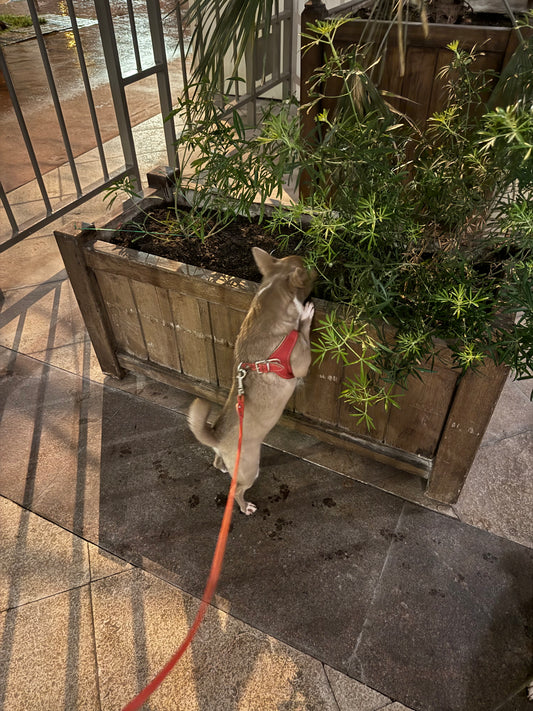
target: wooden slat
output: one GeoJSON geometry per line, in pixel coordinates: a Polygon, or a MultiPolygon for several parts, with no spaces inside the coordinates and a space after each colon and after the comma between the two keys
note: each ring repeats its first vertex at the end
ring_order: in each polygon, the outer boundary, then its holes
{"type": "MultiPolygon", "coordinates": [[[[305,387],[297,388],[294,395],[294,409],[296,413],[306,416],[318,422],[323,422],[337,425],[338,420],[340,402],[338,396],[340,392],[342,380],[342,367],[332,358],[326,356],[322,364],[312,364],[305,380],[305,387]]],[[[317,308],[315,312],[314,322],[318,323],[325,315],[317,308]]],[[[313,333],[311,333],[311,342],[313,339],[313,333]]]]}
{"type": "Polygon", "coordinates": [[[208,306],[207,301],[195,298],[187,294],[182,294],[170,291],[169,296],[172,312],[182,372],[195,378],[217,385],[215,361],[208,306]]]}
{"type": "Polygon", "coordinates": [[[452,55],[450,50],[444,49],[439,49],[436,53],[435,74],[431,91],[431,95],[428,110],[428,116],[429,116],[443,109],[446,103],[447,96],[446,85],[446,79],[438,78],[437,75],[443,67],[448,65],[452,55]]]}
{"type": "Polygon", "coordinates": [[[294,396],[294,407],[295,413],[304,415],[315,421],[336,425],[338,423],[340,402],[339,395],[342,379],[342,368],[332,358],[325,358],[321,365],[312,365],[305,379],[305,387],[296,389],[294,396]]]}
{"type": "Polygon", "coordinates": [[[395,392],[399,394],[399,409],[391,408],[384,438],[385,443],[431,459],[435,454],[453,396],[457,379],[457,372],[437,366],[433,373],[423,373],[423,380],[412,375],[408,380],[406,390],[396,388],[395,392]]]}
{"type": "Polygon", "coordinates": [[[406,58],[406,68],[399,94],[408,101],[400,101],[400,110],[408,115],[417,123],[421,125],[425,122],[428,115],[437,57],[437,53],[433,49],[414,47],[408,47],[406,58]]]}
{"type": "Polygon", "coordinates": [[[246,312],[227,308],[215,303],[210,303],[209,308],[214,340],[214,350],[218,382],[220,386],[230,389],[232,383],[233,373],[234,348],[236,339],[246,312]]]}
{"type": "MultiPolygon", "coordinates": [[[[400,65],[399,52],[397,46],[388,46],[387,49],[386,57],[383,61],[383,67],[378,68],[382,72],[382,76],[379,85],[383,91],[390,92],[395,95],[399,95],[400,83],[399,85],[400,69],[400,65]]],[[[395,106],[397,105],[394,99],[390,102],[395,106]]]]}
{"type": "Polygon", "coordinates": [[[125,374],[118,362],[115,352],[116,347],[111,326],[95,275],[86,267],[84,243],[76,236],[63,231],[55,231],[56,240],[89,335],[101,368],[104,373],[120,378],[125,374]]]}
{"type": "Polygon", "coordinates": [[[510,369],[505,366],[497,366],[489,360],[477,374],[469,370],[460,380],[446,423],[434,462],[428,487],[425,493],[432,498],[449,503],[456,503],[464,483],[502,390],[510,369]]]}
{"type": "Polygon", "coordinates": [[[137,281],[131,281],[131,285],[148,354],[148,358],[152,361],[168,367],[175,368],[178,372],[181,368],[175,334],[175,328],[172,318],[172,313],[167,290],[137,281]]]}
{"type": "Polygon", "coordinates": [[[116,343],[118,348],[144,359],[148,359],[148,354],[142,331],[136,304],[127,278],[117,275],[113,276],[105,272],[97,271],[96,276],[113,330],[116,343]]]}
{"type": "MultiPolygon", "coordinates": [[[[385,430],[388,418],[388,414],[383,405],[376,405],[369,408],[368,413],[372,419],[374,427],[369,431],[365,423],[359,423],[354,415],[354,409],[343,400],[341,399],[340,403],[338,424],[353,434],[371,438],[382,443],[384,439],[385,430]]],[[[358,370],[359,366],[351,366],[344,369],[343,377],[343,381],[347,381],[354,378],[358,370]]]]}

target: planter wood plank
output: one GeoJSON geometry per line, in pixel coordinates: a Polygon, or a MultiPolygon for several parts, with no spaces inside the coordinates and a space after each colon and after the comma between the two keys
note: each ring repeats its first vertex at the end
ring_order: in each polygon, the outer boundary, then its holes
{"type": "Polygon", "coordinates": [[[125,375],[117,359],[112,327],[109,321],[106,308],[97,285],[95,275],[87,266],[83,241],[79,239],[76,228],[73,228],[74,235],[67,232],[62,233],[62,239],[57,241],[60,252],[66,269],[72,282],[76,284],[75,293],[88,333],[98,358],[101,369],[105,373],[119,378],[125,375]]]}
{"type": "MultiPolygon", "coordinates": [[[[102,240],[96,240],[92,229],[79,230],[74,227],[55,233],[71,283],[103,371],[118,378],[128,371],[137,372],[219,403],[223,402],[231,385],[233,348],[238,331],[258,284],[112,245],[102,240]]],[[[369,433],[359,425],[339,398],[350,369],[328,357],[319,365],[313,364],[303,384],[298,387],[282,419],[285,424],[329,442],[429,479],[428,493],[439,501],[455,501],[505,380],[506,370],[486,367],[486,375],[470,374],[457,383],[457,374],[439,361],[434,371],[421,381],[414,380],[402,401],[400,410],[376,411],[376,433],[369,433]]],[[[317,319],[329,308],[326,302],[316,301],[317,319]]],[[[163,202],[169,191],[154,191],[150,198],[163,202]]]]}
{"type": "Polygon", "coordinates": [[[433,372],[425,373],[422,379],[411,375],[406,385],[406,389],[395,389],[399,396],[399,408],[391,408],[386,431],[386,440],[389,444],[426,457],[432,457],[438,447],[440,436],[448,414],[458,376],[456,371],[436,366],[433,372]]]}
{"type": "Polygon", "coordinates": [[[197,379],[213,383],[217,383],[215,360],[209,315],[208,301],[202,299],[198,299],[183,293],[170,292],[169,296],[173,315],[173,321],[176,333],[183,373],[197,379]]]}
{"type": "Polygon", "coordinates": [[[131,288],[130,280],[125,277],[118,275],[114,276],[105,272],[97,272],[96,275],[100,292],[113,328],[116,343],[118,348],[132,354],[138,354],[141,358],[148,359],[148,353],[138,311],[131,288]]]}
{"type": "Polygon", "coordinates": [[[509,373],[509,368],[486,362],[478,372],[467,371],[458,386],[434,460],[431,477],[427,490],[429,496],[438,500],[450,503],[457,501],[476,453],[509,373]],[[486,387],[487,381],[491,384],[490,388],[486,387]]]}
{"type": "Polygon", "coordinates": [[[210,303],[209,308],[214,346],[218,385],[223,388],[229,390],[232,384],[233,372],[233,353],[236,340],[241,325],[246,312],[223,306],[217,303],[210,303]]]}
{"type": "MultiPolygon", "coordinates": [[[[339,409],[339,427],[362,437],[367,437],[371,435],[372,439],[384,443],[389,413],[383,406],[376,405],[370,407],[368,413],[373,422],[373,428],[370,432],[364,423],[359,423],[355,417],[353,409],[341,398],[339,409]]],[[[359,370],[359,365],[345,366],[343,373],[343,382],[347,382],[354,379],[359,370]]]]}

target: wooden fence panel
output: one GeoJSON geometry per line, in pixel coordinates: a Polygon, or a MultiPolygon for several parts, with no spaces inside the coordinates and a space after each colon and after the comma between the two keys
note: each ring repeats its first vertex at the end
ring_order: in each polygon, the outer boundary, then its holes
{"type": "MultiPolygon", "coordinates": [[[[309,417],[317,421],[336,425],[338,423],[340,402],[339,397],[343,374],[343,366],[339,364],[331,357],[326,357],[321,364],[312,364],[305,380],[305,387],[296,389],[294,396],[294,409],[295,413],[309,417]]],[[[316,324],[325,317],[324,313],[317,309],[313,320],[316,324]]]]}

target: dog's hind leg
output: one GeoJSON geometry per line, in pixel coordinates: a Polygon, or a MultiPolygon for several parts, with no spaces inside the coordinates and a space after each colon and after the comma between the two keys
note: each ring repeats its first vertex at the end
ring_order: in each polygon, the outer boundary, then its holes
{"type": "Polygon", "coordinates": [[[257,511],[257,506],[251,502],[245,500],[244,495],[246,491],[249,487],[248,485],[238,484],[236,490],[235,495],[235,499],[240,508],[241,512],[248,516],[253,514],[257,511]]]}
{"type": "Polygon", "coordinates": [[[221,471],[227,474],[229,470],[226,466],[223,458],[218,451],[215,450],[215,457],[213,462],[213,466],[221,471]]]}
{"type": "Polygon", "coordinates": [[[259,473],[260,448],[260,444],[252,447],[247,443],[246,450],[243,446],[243,453],[241,457],[235,494],[235,500],[242,512],[246,515],[254,514],[257,509],[256,505],[251,502],[245,500],[244,496],[246,491],[253,485],[259,473]]]}

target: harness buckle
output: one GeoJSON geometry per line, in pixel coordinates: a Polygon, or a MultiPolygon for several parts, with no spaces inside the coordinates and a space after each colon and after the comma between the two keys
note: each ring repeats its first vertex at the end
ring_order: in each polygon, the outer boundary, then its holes
{"type": "Polygon", "coordinates": [[[281,366],[281,360],[277,358],[268,358],[270,359],[259,360],[254,363],[254,367],[257,372],[267,372],[267,373],[271,372],[271,365],[276,365],[281,366]],[[266,370],[262,371],[260,366],[265,366],[266,370]]]}

